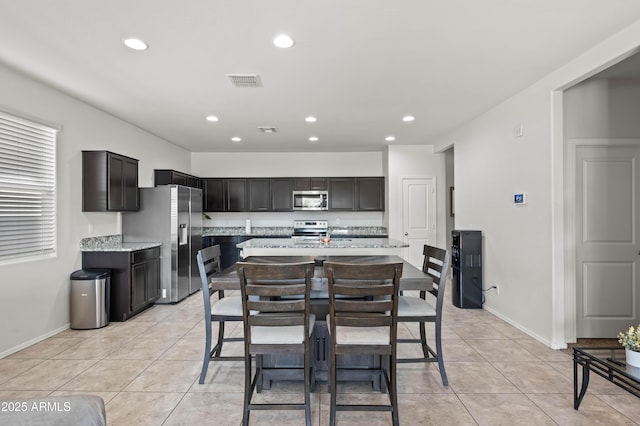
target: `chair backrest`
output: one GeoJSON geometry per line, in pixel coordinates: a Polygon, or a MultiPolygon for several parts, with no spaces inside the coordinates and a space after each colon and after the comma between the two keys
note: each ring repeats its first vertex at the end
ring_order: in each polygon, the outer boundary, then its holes
{"type": "Polygon", "coordinates": [[[330,262],[325,262],[324,266],[329,286],[330,333],[336,337],[336,327],[389,327],[389,345],[396,341],[397,325],[398,295],[400,280],[402,273],[402,262],[395,263],[367,265],[330,262]]]}
{"type": "Polygon", "coordinates": [[[424,259],[422,270],[426,274],[430,275],[433,279],[434,288],[430,292],[437,298],[436,303],[436,311],[439,315],[441,308],[443,302],[446,283],[447,274],[450,268],[450,257],[448,251],[443,249],[427,245],[424,245],[423,251],[424,259]]]}
{"type": "Polygon", "coordinates": [[[211,315],[211,302],[210,298],[214,290],[212,289],[209,281],[211,276],[222,271],[221,264],[221,251],[219,245],[215,245],[199,250],[196,257],[201,281],[201,288],[205,310],[205,318],[209,318],[211,315]]]}
{"type": "Polygon", "coordinates": [[[309,337],[310,296],[312,279],[314,272],[314,261],[307,262],[265,264],[245,262],[237,262],[237,272],[240,282],[245,333],[245,341],[251,346],[255,340],[252,335],[252,327],[304,326],[304,331],[298,344],[304,343],[303,335],[309,337]]]}

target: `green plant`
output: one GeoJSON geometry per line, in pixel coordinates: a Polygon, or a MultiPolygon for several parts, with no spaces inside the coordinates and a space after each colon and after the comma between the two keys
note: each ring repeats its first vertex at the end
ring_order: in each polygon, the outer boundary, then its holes
{"type": "Polygon", "coordinates": [[[640,352],[640,324],[636,329],[632,326],[625,332],[620,332],[617,337],[624,348],[636,352],[640,352]]]}

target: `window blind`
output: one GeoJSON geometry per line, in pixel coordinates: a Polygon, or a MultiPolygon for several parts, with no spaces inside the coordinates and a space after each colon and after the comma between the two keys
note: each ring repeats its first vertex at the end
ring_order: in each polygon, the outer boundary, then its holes
{"type": "Polygon", "coordinates": [[[0,112],[0,262],[20,258],[47,256],[55,253],[56,245],[56,194],[56,147],[57,129],[0,112]]]}

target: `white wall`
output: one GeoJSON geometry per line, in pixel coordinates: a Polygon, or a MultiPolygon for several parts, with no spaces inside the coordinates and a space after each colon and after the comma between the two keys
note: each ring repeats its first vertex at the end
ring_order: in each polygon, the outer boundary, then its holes
{"type": "MultiPolygon", "coordinates": [[[[385,176],[386,168],[384,164],[386,157],[382,152],[279,152],[225,153],[193,152],[191,158],[191,172],[195,175],[203,177],[282,177],[315,176],[339,177],[346,176],[385,176]]],[[[386,226],[385,212],[285,212],[275,213],[245,212],[241,213],[226,212],[222,213],[211,213],[212,220],[205,220],[204,226],[244,226],[246,219],[250,219],[253,226],[291,226],[294,219],[309,219],[328,220],[330,226],[386,226]]]]}
{"type": "Polygon", "coordinates": [[[153,186],[153,168],[174,168],[180,170],[190,170],[190,153],[144,131],[0,65],[0,108],[8,112],[19,112],[62,126],[57,145],[57,256],[52,259],[0,265],[0,357],[6,355],[67,327],[69,322],[69,274],[82,266],[79,245],[80,239],[87,236],[116,234],[120,232],[119,213],[83,213],[81,202],[81,151],[105,149],[139,159],[139,186],[153,186]]]}
{"type": "Polygon", "coordinates": [[[566,140],[573,138],[640,138],[640,120],[638,120],[638,112],[640,108],[640,79],[618,79],[614,80],[598,79],[590,79],[575,86],[565,91],[563,106],[564,110],[564,131],[566,140]]]}
{"type": "Polygon", "coordinates": [[[456,228],[475,228],[483,231],[484,249],[484,286],[499,285],[500,293],[488,292],[485,307],[555,349],[565,344],[565,287],[564,204],[562,96],[557,92],[591,75],[635,51],[640,43],[640,21],[594,47],[538,82],[437,141],[436,148],[455,145],[455,180],[456,228]],[[515,207],[511,198],[515,192],[526,192],[528,204],[515,207]],[[524,128],[524,137],[514,138],[514,128],[521,124],[524,128]]]}
{"type": "Polygon", "coordinates": [[[436,177],[436,202],[437,206],[436,221],[437,230],[436,245],[444,248],[446,244],[446,222],[445,157],[445,153],[434,153],[433,145],[422,146],[395,146],[388,147],[388,195],[389,237],[403,241],[403,227],[402,204],[403,178],[425,178],[436,177]]]}

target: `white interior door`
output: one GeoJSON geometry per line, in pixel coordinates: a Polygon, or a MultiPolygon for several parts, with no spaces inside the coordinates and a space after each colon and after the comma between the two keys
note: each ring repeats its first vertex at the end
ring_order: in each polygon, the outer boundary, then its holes
{"type": "Polygon", "coordinates": [[[640,160],[640,146],[615,146],[615,141],[610,141],[611,146],[576,146],[575,170],[576,174],[576,315],[576,338],[613,338],[620,331],[640,322],[640,290],[638,278],[639,254],[640,247],[638,231],[638,203],[640,199],[637,168],[640,160]]]}
{"type": "Polygon", "coordinates": [[[425,244],[434,245],[436,233],[436,205],[435,178],[421,178],[419,179],[407,178],[403,180],[403,238],[404,242],[409,244],[408,248],[403,249],[403,258],[416,267],[421,268],[423,261],[423,247],[425,244]]]}

